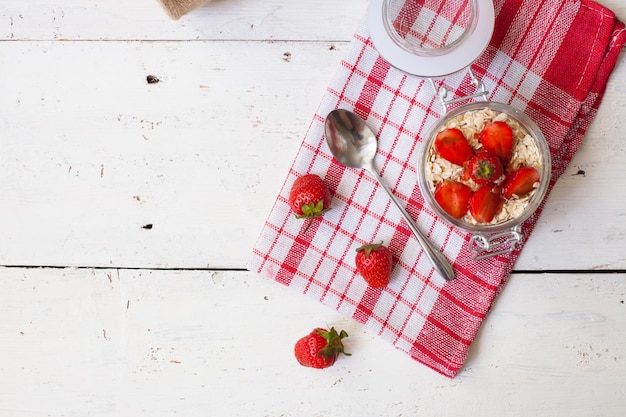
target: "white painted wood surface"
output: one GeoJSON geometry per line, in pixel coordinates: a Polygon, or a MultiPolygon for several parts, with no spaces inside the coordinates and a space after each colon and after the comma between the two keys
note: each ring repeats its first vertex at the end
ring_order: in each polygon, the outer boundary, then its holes
{"type": "Polygon", "coordinates": [[[447,379],[416,363],[356,323],[308,299],[293,295],[292,291],[249,272],[43,269],[4,269],[0,308],[2,336],[0,416],[295,416],[516,416],[620,417],[626,410],[626,349],[623,332],[626,327],[626,282],[620,274],[513,275],[484,324],[463,371],[454,379],[447,379]],[[343,328],[350,334],[345,347],[353,356],[341,358],[333,367],[321,371],[301,367],[292,357],[293,343],[313,327],[325,323],[343,328]]]}
{"type": "MultiPolygon", "coordinates": [[[[156,1],[3,0],[0,9],[0,377],[0,416],[401,416],[622,416],[626,414],[626,280],[626,139],[621,122],[626,104],[626,57],[622,53],[599,113],[571,167],[559,181],[520,259],[512,276],[482,328],[463,372],[451,381],[414,362],[354,322],[283,287],[242,270],[320,98],[367,7],[367,1],[215,0],[178,21],[170,21],[156,1]],[[324,371],[304,370],[290,357],[294,340],[321,323],[343,327],[351,334],[347,344],[353,356],[324,371]],[[147,75],[159,77],[159,83],[147,84],[147,75]]],[[[626,21],[626,4],[621,0],[599,0],[626,21]]]]}

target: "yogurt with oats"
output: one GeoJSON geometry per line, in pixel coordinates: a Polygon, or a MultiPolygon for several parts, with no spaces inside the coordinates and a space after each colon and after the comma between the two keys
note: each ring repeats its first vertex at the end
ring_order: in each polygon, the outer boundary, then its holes
{"type": "MultiPolygon", "coordinates": [[[[454,128],[459,129],[475,152],[481,151],[482,147],[479,137],[485,126],[491,122],[504,122],[510,127],[513,133],[514,140],[512,156],[508,164],[508,170],[512,171],[524,166],[535,168],[538,172],[542,172],[543,164],[542,154],[535,140],[524,128],[519,122],[506,113],[487,108],[476,110],[469,110],[449,120],[438,131],[454,128]]],[[[468,186],[475,192],[480,186],[464,173],[464,167],[450,162],[439,155],[431,144],[427,152],[425,164],[425,179],[430,192],[434,193],[438,184],[446,180],[455,180],[468,186]]],[[[470,225],[496,225],[520,217],[527,207],[539,184],[535,183],[533,190],[522,196],[514,195],[510,198],[504,200],[501,208],[489,223],[481,223],[476,221],[468,211],[460,220],[470,225]]]]}

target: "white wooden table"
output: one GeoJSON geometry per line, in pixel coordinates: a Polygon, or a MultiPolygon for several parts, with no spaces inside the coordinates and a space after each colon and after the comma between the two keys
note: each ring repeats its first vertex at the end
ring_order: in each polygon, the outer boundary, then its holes
{"type": "MultiPolygon", "coordinates": [[[[90,0],[2,0],[0,18],[0,416],[229,416],[536,416],[626,416],[626,136],[623,125],[626,102],[626,57],[622,53],[599,113],[573,163],[559,181],[511,277],[472,346],[468,362],[455,380],[446,378],[413,361],[350,319],[244,269],[250,252],[325,89],[367,8],[367,0],[217,0],[178,21],[171,21],[155,1],[90,0]],[[351,333],[346,345],[353,356],[324,371],[301,368],[292,357],[293,342],[314,327],[326,324],[342,327],[351,333]]],[[[622,19],[626,19],[624,0],[599,0],[622,19]]]]}

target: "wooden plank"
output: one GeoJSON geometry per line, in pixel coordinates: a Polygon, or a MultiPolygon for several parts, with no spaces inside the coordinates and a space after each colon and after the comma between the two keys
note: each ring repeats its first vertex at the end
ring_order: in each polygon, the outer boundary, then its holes
{"type": "Polygon", "coordinates": [[[607,87],[607,91],[595,120],[587,132],[583,143],[564,175],[560,178],[548,200],[544,211],[516,265],[520,269],[581,269],[623,269],[626,265],[626,213],[626,190],[621,179],[626,177],[626,147],[624,143],[625,134],[621,122],[626,104],[626,55],[622,54],[607,87]]]}
{"type": "MultiPolygon", "coordinates": [[[[28,82],[2,84],[0,98],[1,155],[0,168],[6,174],[1,182],[0,265],[119,266],[136,267],[243,268],[319,101],[348,44],[343,43],[273,42],[4,42],[0,44],[0,63],[5,79],[24,79],[28,82]],[[148,84],[147,75],[155,75],[161,82],[148,84]],[[142,227],[153,224],[151,231],[142,227]]],[[[626,154],[619,120],[626,101],[626,65],[622,56],[607,90],[607,96],[580,152],[555,188],[540,222],[516,267],[520,269],[616,269],[625,267],[626,218],[623,203],[626,192],[615,179],[626,177],[626,154]],[[612,219],[598,225],[593,219],[612,219]]]]}
{"type": "Polygon", "coordinates": [[[484,323],[461,374],[450,380],[415,362],[355,322],[287,288],[247,272],[174,271],[0,268],[3,289],[0,293],[0,338],[3,342],[0,358],[0,414],[15,417],[51,416],[205,415],[208,409],[215,416],[286,415],[354,416],[375,415],[492,415],[552,417],[559,414],[572,417],[617,416],[625,414],[626,348],[621,335],[626,324],[626,281],[619,274],[559,275],[513,275],[484,323]],[[352,356],[342,358],[331,368],[320,371],[300,367],[292,357],[292,344],[302,335],[318,325],[342,327],[350,334],[345,346],[352,356]]]}
{"type": "MultiPolygon", "coordinates": [[[[215,0],[176,21],[169,19],[156,0],[145,0],[140,6],[135,2],[120,0],[93,0],[87,3],[81,0],[66,0],[62,3],[39,0],[31,0],[26,3],[22,0],[4,0],[1,12],[0,39],[5,40],[228,40],[320,40],[327,41],[350,40],[353,33],[362,20],[368,4],[367,0],[300,0],[296,2],[288,0],[215,0]]],[[[626,4],[621,0],[601,0],[597,2],[611,8],[622,20],[626,20],[626,4]]]]}
{"type": "Polygon", "coordinates": [[[3,0],[0,12],[0,40],[7,40],[317,40],[328,41],[349,40],[362,20],[367,6],[367,0],[300,0],[296,1],[284,0],[215,0],[176,21],[171,20],[156,0],[145,0],[140,3],[123,0],[68,0],[53,3],[40,0],[3,0]]]}
{"type": "Polygon", "coordinates": [[[346,44],[289,42],[273,43],[233,42],[158,43],[116,42],[6,42],[0,44],[0,64],[7,79],[26,79],[28,83],[4,83],[0,96],[1,146],[0,170],[8,174],[0,183],[0,232],[4,238],[0,243],[0,265],[15,265],[201,267],[243,267],[328,82],[345,49],[346,44]],[[156,75],[161,82],[148,84],[147,75],[156,75]]]}

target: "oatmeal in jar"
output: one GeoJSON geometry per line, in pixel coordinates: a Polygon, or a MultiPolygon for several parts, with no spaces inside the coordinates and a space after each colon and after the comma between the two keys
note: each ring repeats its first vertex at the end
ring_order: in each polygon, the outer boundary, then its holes
{"type": "Polygon", "coordinates": [[[427,152],[425,163],[425,175],[426,183],[440,207],[454,218],[471,225],[495,225],[520,217],[528,205],[540,182],[544,161],[536,141],[519,122],[506,113],[487,108],[469,110],[449,120],[439,130],[435,139],[427,152]]]}

